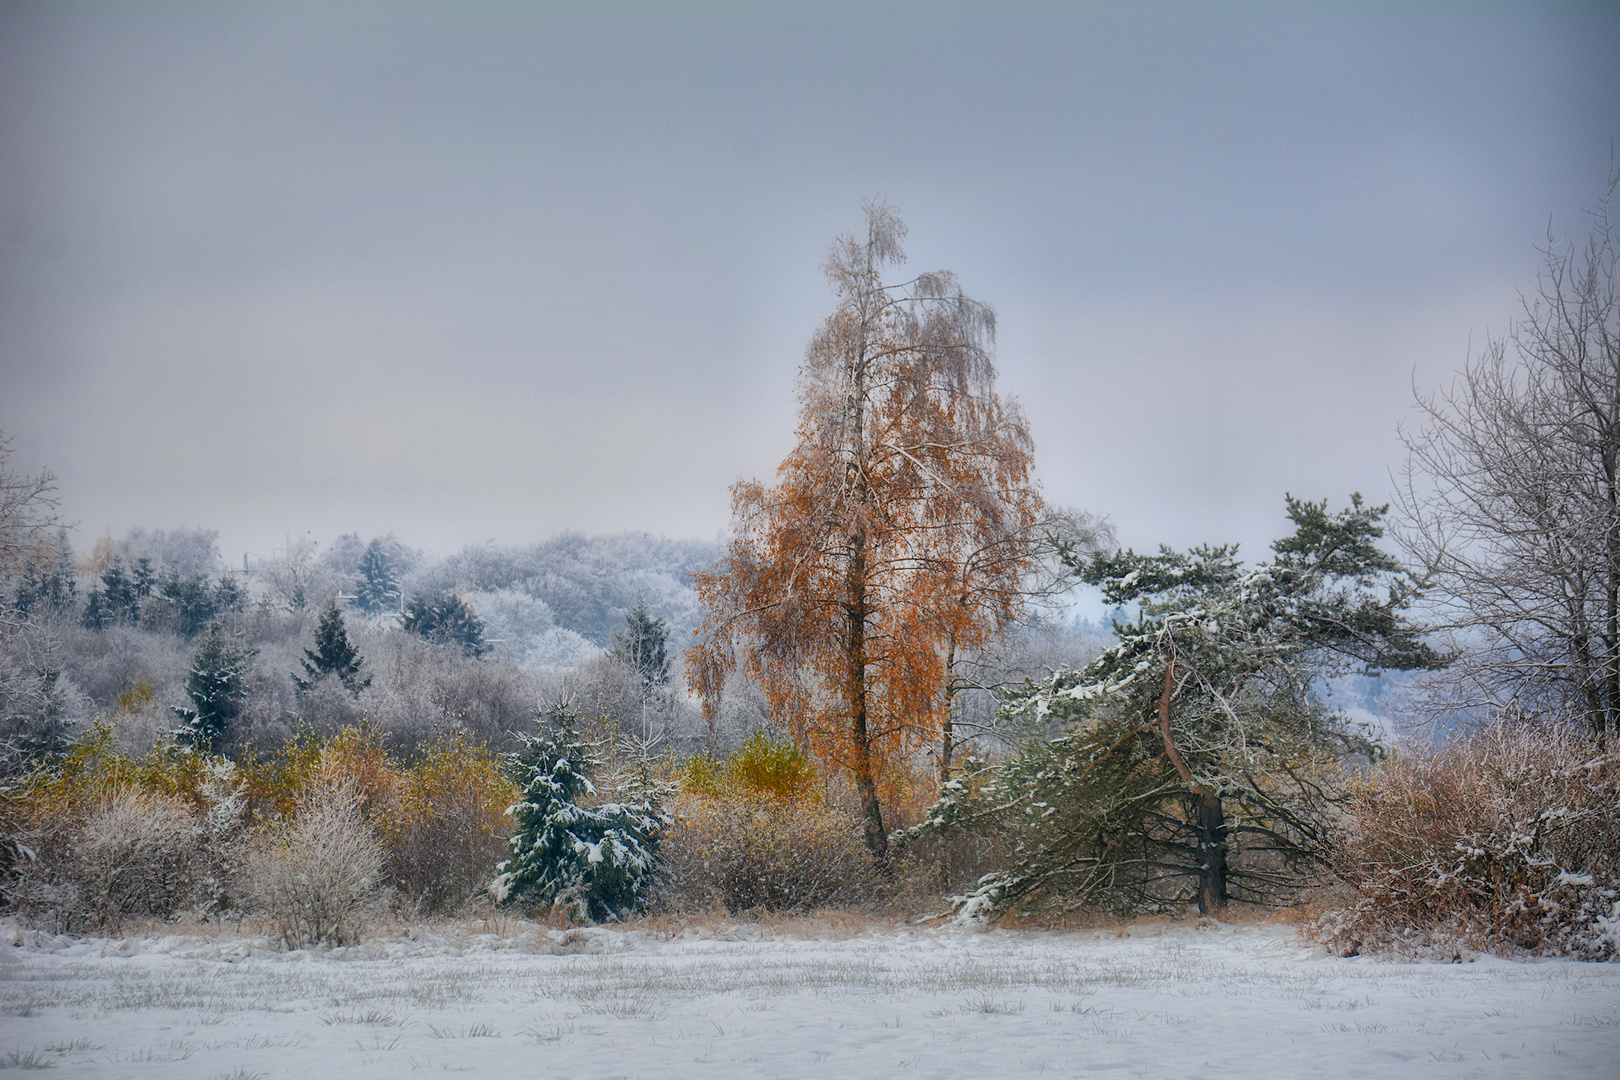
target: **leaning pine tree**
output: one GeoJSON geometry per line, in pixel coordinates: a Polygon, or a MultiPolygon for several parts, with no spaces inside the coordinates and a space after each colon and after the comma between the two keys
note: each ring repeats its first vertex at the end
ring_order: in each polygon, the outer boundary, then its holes
{"type": "Polygon", "coordinates": [[[1009,763],[952,780],[918,832],[964,829],[993,832],[1007,840],[1009,868],[984,879],[966,902],[967,911],[984,915],[1047,907],[1099,906],[1123,910],[1196,901],[1202,913],[1217,913],[1231,900],[1267,902],[1285,897],[1321,867],[1344,791],[1336,781],[1346,756],[1378,753],[1376,733],[1361,729],[1319,700],[1320,681],[1342,673],[1435,668],[1443,663],[1402,615],[1417,593],[1405,571],[1377,546],[1384,508],[1365,507],[1356,495],[1350,508],[1332,516],[1320,505],[1287,499],[1295,534],[1274,544],[1271,562],[1245,568],[1228,546],[1071,560],[1079,578],[1100,588],[1109,606],[1139,605],[1139,620],[1118,629],[1119,642],[1081,671],[1060,670],[1011,699],[1005,711],[1060,729],[1055,739],[1034,742],[1009,763]]]}
{"type": "Polygon", "coordinates": [[[537,735],[519,736],[523,746],[510,760],[510,774],[522,789],[521,800],[508,810],[517,827],[509,843],[514,856],[500,865],[489,890],[498,905],[560,905],[585,921],[614,921],[641,909],[649,886],[661,828],[669,820],[660,807],[662,791],[658,785],[642,784],[627,792],[624,801],[581,804],[597,792],[590,776],[597,764],[577,734],[577,717],[564,705],[548,712],[537,735]]]}

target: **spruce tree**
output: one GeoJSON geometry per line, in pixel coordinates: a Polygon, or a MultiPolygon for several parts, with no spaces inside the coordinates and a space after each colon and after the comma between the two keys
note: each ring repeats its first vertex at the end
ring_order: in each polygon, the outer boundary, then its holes
{"type": "Polygon", "coordinates": [[[640,783],[620,801],[584,804],[597,793],[590,776],[597,764],[577,732],[578,718],[565,704],[548,711],[537,734],[519,737],[523,747],[509,759],[510,775],[523,791],[519,802],[508,810],[517,827],[509,842],[513,857],[500,865],[489,890],[499,905],[564,905],[586,921],[613,921],[630,915],[642,908],[650,881],[661,827],[669,820],[659,807],[664,792],[658,784],[640,783]]]}
{"type": "Polygon", "coordinates": [[[313,649],[306,650],[301,664],[307,679],[294,674],[293,679],[300,692],[307,692],[322,676],[333,675],[340,679],[352,695],[356,696],[370,684],[370,676],[359,677],[363,658],[347,637],[344,621],[335,601],[330,601],[318,625],[313,649]]]}
{"type": "Polygon", "coordinates": [[[101,575],[101,587],[89,593],[85,610],[81,619],[86,628],[100,630],[109,625],[137,622],[141,614],[141,601],[150,591],[143,582],[149,571],[149,562],[143,559],[145,567],[140,574],[132,575],[125,570],[121,558],[114,556],[109,566],[101,575]]]}
{"type": "Polygon", "coordinates": [[[400,587],[392,563],[379,538],[370,542],[361,558],[353,606],[368,616],[397,611],[401,595],[400,587]]]}
{"type": "Polygon", "coordinates": [[[59,532],[53,555],[48,561],[31,559],[24,565],[13,602],[18,610],[25,613],[37,610],[71,611],[75,604],[77,572],[70,543],[64,532],[59,532]]]}
{"type": "Polygon", "coordinates": [[[233,641],[217,625],[211,627],[194,656],[185,689],[193,707],[175,707],[174,711],[183,723],[174,733],[178,741],[204,751],[211,751],[224,739],[246,693],[246,681],[256,649],[233,641]]]}
{"type": "Polygon", "coordinates": [[[479,657],[489,650],[483,639],[484,625],[473,610],[458,595],[442,593],[430,597],[414,596],[407,606],[402,622],[402,628],[435,643],[459,645],[468,657],[479,657]]]}
{"type": "Polygon", "coordinates": [[[643,600],[639,599],[636,608],[626,616],[627,628],[615,634],[615,653],[639,673],[645,693],[669,684],[667,649],[667,625],[663,619],[650,616],[643,600]]]}
{"type": "Polygon", "coordinates": [[[168,603],[173,613],[175,629],[185,638],[192,638],[206,628],[219,612],[216,593],[204,575],[199,573],[185,578],[172,568],[161,578],[158,588],[158,596],[168,603]]]}

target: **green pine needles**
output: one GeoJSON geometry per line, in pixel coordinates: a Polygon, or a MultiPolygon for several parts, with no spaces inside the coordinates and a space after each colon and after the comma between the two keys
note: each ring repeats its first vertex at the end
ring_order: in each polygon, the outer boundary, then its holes
{"type": "Polygon", "coordinates": [[[1411,578],[1377,546],[1384,509],[1367,507],[1354,495],[1349,509],[1330,515],[1323,504],[1286,500],[1295,535],[1274,543],[1272,561],[1246,568],[1229,547],[1067,559],[1079,578],[1102,589],[1106,604],[1138,610],[1136,622],[1117,628],[1118,642],[1081,671],[1062,670],[1012,696],[1003,710],[1058,735],[1036,740],[1001,768],[972,767],[948,783],[924,824],[897,839],[930,830],[971,829],[999,836],[1010,850],[1009,869],[987,877],[964,903],[965,913],[986,915],[1045,907],[1100,906],[1124,911],[1195,901],[1204,913],[1217,913],[1231,900],[1277,903],[1310,879],[1327,855],[1330,831],[1344,796],[1340,767],[1349,755],[1377,755],[1377,736],[1326,707],[1316,692],[1323,679],[1346,673],[1433,668],[1444,663],[1403,615],[1417,594],[1411,578]]]}
{"type": "Polygon", "coordinates": [[[642,909],[650,883],[661,830],[670,820],[661,807],[664,786],[643,780],[628,784],[619,802],[593,802],[597,790],[590,779],[598,764],[578,734],[578,716],[564,703],[544,713],[538,734],[519,737],[524,746],[509,759],[510,775],[523,791],[519,802],[507,810],[517,826],[509,844],[514,857],[501,864],[489,889],[498,905],[562,906],[586,922],[616,921],[642,909]]]}
{"type": "Polygon", "coordinates": [[[351,694],[357,697],[371,682],[370,676],[360,676],[363,658],[348,638],[343,618],[335,601],[330,601],[322,616],[315,635],[315,649],[305,650],[304,658],[301,662],[305,677],[293,674],[292,678],[300,693],[306,693],[324,676],[336,676],[351,694]]]}
{"type": "Polygon", "coordinates": [[[172,707],[182,724],[174,733],[177,741],[201,751],[212,751],[225,739],[247,693],[247,678],[258,650],[226,635],[216,624],[211,627],[194,656],[185,689],[192,707],[172,707]]]}

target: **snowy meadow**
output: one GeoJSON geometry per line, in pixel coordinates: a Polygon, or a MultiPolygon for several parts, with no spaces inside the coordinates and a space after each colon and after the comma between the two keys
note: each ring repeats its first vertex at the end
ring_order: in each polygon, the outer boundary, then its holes
{"type": "Polygon", "coordinates": [[[807,937],[750,923],[697,927],[674,933],[588,928],[549,930],[514,920],[489,932],[421,928],[347,948],[282,952],[266,939],[198,936],[75,938],[7,927],[0,981],[0,1068],[52,1068],[86,1078],[367,1077],[423,1072],[562,1077],[1020,1077],[1089,1075],[1251,1077],[1612,1077],[1620,1055],[1620,966],[1562,960],[1509,961],[1482,955],[1460,965],[1339,958],[1301,942],[1285,927],[1236,927],[1212,922],[1094,931],[867,929],[849,936],[807,937]]]}

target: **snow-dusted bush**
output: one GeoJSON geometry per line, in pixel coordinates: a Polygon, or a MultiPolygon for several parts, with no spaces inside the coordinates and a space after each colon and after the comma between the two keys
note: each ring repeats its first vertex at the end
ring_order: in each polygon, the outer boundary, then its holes
{"type": "Polygon", "coordinates": [[[879,880],[873,859],[861,841],[859,828],[851,816],[810,801],[789,801],[734,794],[717,797],[685,797],[675,804],[674,823],[666,830],[659,863],[655,899],[657,908],[673,911],[700,911],[722,906],[731,913],[748,910],[797,911],[870,902],[879,880]]]}
{"type": "Polygon", "coordinates": [[[541,672],[566,672],[571,671],[603,655],[603,650],[572,630],[561,627],[553,627],[531,640],[526,651],[522,653],[519,662],[523,667],[541,672]]]}
{"type": "Polygon", "coordinates": [[[376,675],[359,702],[372,722],[389,734],[391,747],[404,755],[414,755],[417,745],[427,743],[448,729],[464,729],[481,741],[499,745],[506,741],[508,732],[526,725],[543,690],[535,675],[507,664],[466,658],[459,650],[435,649],[413,635],[391,630],[373,637],[358,637],[376,675]]]}
{"type": "Polygon", "coordinates": [[[319,943],[350,944],[358,940],[363,923],[381,907],[384,857],[380,841],[360,817],[360,796],[352,782],[315,784],[290,825],[268,838],[268,842],[247,860],[245,899],[255,908],[273,919],[285,944],[294,948],[319,943]]]}
{"type": "Polygon", "coordinates": [[[1589,739],[1567,728],[1523,725],[1508,717],[1479,732],[1429,749],[1408,749],[1382,764],[1354,794],[1333,863],[1349,895],[1311,924],[1310,933],[1345,955],[1383,951],[1454,958],[1462,949],[1611,959],[1620,953],[1620,756],[1599,754],[1589,739]]]}
{"type": "Polygon", "coordinates": [[[806,754],[791,744],[757,729],[735,752],[720,760],[698,755],[686,764],[683,793],[661,851],[656,895],[658,906],[670,910],[704,910],[720,905],[732,912],[753,909],[800,911],[826,906],[858,904],[870,900],[878,885],[876,868],[853,816],[823,805],[821,777],[806,754]]]}
{"type": "Polygon", "coordinates": [[[118,789],[106,793],[95,806],[84,812],[65,801],[46,808],[21,835],[22,853],[4,887],[5,899],[28,920],[65,932],[120,928],[127,918],[172,916],[192,901],[207,870],[208,856],[204,826],[180,799],[132,789],[118,789]]]}

